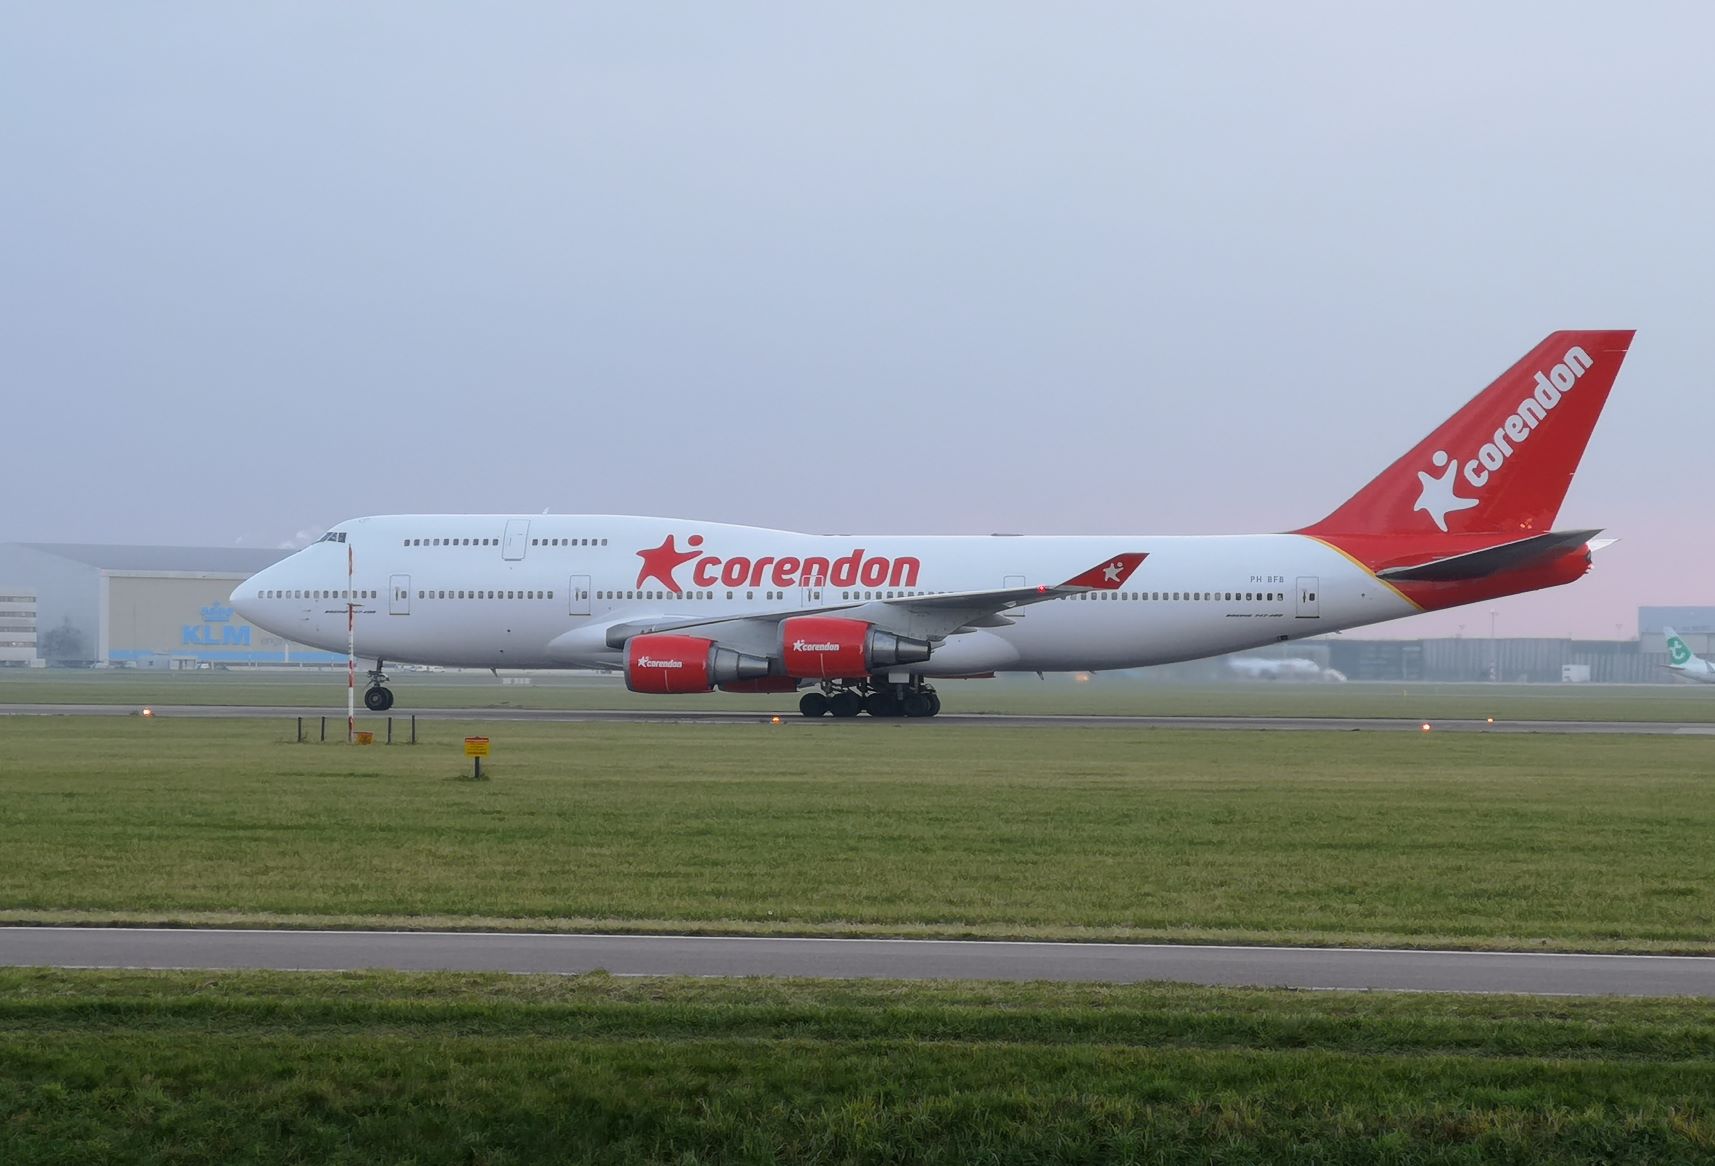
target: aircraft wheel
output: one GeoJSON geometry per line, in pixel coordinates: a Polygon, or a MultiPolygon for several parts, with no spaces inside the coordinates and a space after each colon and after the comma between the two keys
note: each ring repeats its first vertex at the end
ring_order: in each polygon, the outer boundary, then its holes
{"type": "Polygon", "coordinates": [[[799,703],[801,715],[812,718],[824,716],[829,712],[829,699],[825,694],[819,691],[812,691],[802,696],[799,703]]]}
{"type": "Polygon", "coordinates": [[[901,709],[898,701],[891,692],[880,690],[869,693],[865,701],[865,709],[871,716],[881,718],[900,716],[901,709]]]}
{"type": "Polygon", "coordinates": [[[927,717],[933,715],[933,705],[928,695],[920,691],[907,693],[903,703],[903,711],[907,717],[927,717]]]}
{"type": "Polygon", "coordinates": [[[930,703],[930,708],[929,717],[938,716],[942,707],[941,700],[936,692],[931,691],[926,693],[930,703]]]}
{"type": "Polygon", "coordinates": [[[390,690],[384,687],[377,686],[367,689],[364,698],[364,704],[371,712],[385,712],[394,705],[394,697],[390,690]]]}
{"type": "Polygon", "coordinates": [[[830,713],[836,717],[855,717],[863,709],[863,701],[859,694],[849,690],[839,692],[829,699],[828,704],[830,713]]]}

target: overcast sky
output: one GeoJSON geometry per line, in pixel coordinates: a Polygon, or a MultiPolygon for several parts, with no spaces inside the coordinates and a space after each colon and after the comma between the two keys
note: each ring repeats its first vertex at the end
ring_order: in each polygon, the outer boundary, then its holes
{"type": "Polygon", "coordinates": [[[1230,533],[1292,528],[1320,518],[1556,327],[1636,327],[1640,332],[1560,517],[1622,538],[1576,586],[1387,626],[1384,634],[1486,634],[1491,607],[1503,634],[1632,635],[1639,603],[1715,603],[1715,543],[1710,531],[1715,232],[1715,8],[1700,4],[689,5],[437,4],[6,4],[0,34],[1,539],[276,546],[358,514],[423,511],[642,513],[830,531],[1230,533]]]}

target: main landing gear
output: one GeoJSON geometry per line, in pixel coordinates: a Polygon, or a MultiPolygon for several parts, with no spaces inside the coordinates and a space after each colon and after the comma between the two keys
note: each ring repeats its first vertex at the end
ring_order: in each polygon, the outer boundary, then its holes
{"type": "Polygon", "coordinates": [[[908,683],[894,683],[871,678],[855,681],[845,680],[824,682],[821,689],[808,692],[800,700],[800,712],[807,717],[853,717],[863,712],[878,718],[899,717],[933,717],[941,711],[941,701],[934,689],[917,677],[908,683]]]}
{"type": "Polygon", "coordinates": [[[384,685],[389,678],[383,672],[383,661],[378,660],[376,668],[369,671],[370,685],[364,694],[364,705],[372,712],[385,712],[394,705],[394,694],[384,685]]]}

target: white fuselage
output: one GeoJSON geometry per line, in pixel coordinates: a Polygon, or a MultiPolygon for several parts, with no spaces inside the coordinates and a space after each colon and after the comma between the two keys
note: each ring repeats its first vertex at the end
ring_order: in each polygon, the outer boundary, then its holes
{"type": "Polygon", "coordinates": [[[409,515],[357,518],[242,584],[231,601],[251,622],[292,640],[336,652],[347,647],[347,589],[356,594],[355,647],[360,657],[407,663],[503,668],[621,667],[623,654],[606,642],[605,629],[634,621],[704,620],[835,607],[860,620],[867,604],[919,594],[1055,584],[1122,550],[1148,553],[1122,590],[1056,598],[1008,612],[992,626],[951,635],[911,671],[930,677],[1002,671],[1116,669],[1198,658],[1414,614],[1418,608],[1363,567],[1315,538],[1286,534],[1243,536],[825,536],[676,519],[614,516],[409,515]]]}

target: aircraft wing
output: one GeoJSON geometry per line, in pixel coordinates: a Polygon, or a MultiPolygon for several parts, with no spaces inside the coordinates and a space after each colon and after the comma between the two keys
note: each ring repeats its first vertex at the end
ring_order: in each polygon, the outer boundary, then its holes
{"type": "Polygon", "coordinates": [[[1120,589],[1147,556],[1147,552],[1122,552],[1058,584],[944,593],[933,593],[706,619],[635,620],[610,626],[605,633],[608,646],[617,649],[633,636],[668,631],[698,631],[742,651],[769,653],[777,649],[779,623],[785,619],[810,615],[835,615],[869,623],[881,630],[916,639],[939,641],[950,635],[985,627],[1008,626],[1007,612],[1031,604],[1084,592],[1120,589]]]}

